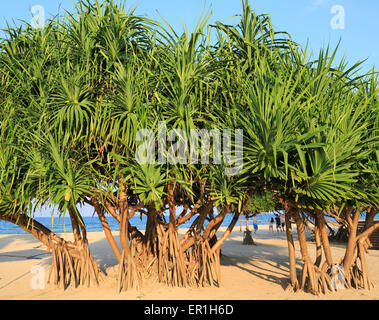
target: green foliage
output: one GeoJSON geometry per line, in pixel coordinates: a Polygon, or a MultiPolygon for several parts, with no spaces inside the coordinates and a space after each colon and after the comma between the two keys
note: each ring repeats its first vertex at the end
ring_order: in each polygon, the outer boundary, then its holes
{"type": "Polygon", "coordinates": [[[70,203],[81,203],[96,190],[105,195],[115,194],[127,185],[128,195],[135,203],[153,204],[158,208],[164,206],[169,180],[176,181],[177,205],[211,197],[218,208],[227,205],[234,211],[259,212],[279,207],[284,199],[290,199],[306,207],[325,207],[350,201],[378,207],[379,200],[379,138],[379,116],[378,83],[376,71],[361,75],[356,72],[361,63],[348,65],[345,60],[335,62],[336,51],[322,50],[317,58],[310,58],[306,50],[296,45],[287,33],[274,30],[269,16],[256,14],[245,0],[239,24],[232,26],[218,22],[210,28],[206,28],[211,12],[203,13],[193,33],[185,27],[181,35],[165,22],[161,23],[135,14],[135,9],[128,11],[113,0],[99,1],[79,0],[74,12],[48,20],[44,29],[34,29],[26,23],[20,27],[7,26],[5,37],[0,41],[0,211],[9,212],[27,211],[35,204],[50,204],[64,211],[70,203]],[[243,170],[236,176],[225,176],[226,164],[213,161],[210,147],[210,164],[164,163],[143,166],[136,161],[136,133],[141,129],[148,129],[157,134],[159,121],[165,121],[168,130],[181,129],[185,134],[190,148],[190,130],[243,130],[243,170]],[[211,43],[214,33],[218,39],[211,43]]]}
{"type": "Polygon", "coordinates": [[[265,192],[263,193],[257,193],[250,196],[247,201],[244,207],[244,213],[247,214],[258,214],[264,212],[262,213],[273,212],[276,208],[277,204],[273,194],[269,192],[265,192]]]}

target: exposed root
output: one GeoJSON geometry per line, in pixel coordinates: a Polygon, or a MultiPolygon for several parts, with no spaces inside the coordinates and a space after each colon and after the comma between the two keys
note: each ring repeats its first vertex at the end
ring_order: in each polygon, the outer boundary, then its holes
{"type": "Polygon", "coordinates": [[[156,281],[171,286],[180,287],[221,286],[220,257],[220,249],[213,251],[210,242],[200,239],[193,245],[184,252],[180,244],[178,233],[166,230],[162,227],[158,227],[158,234],[160,239],[157,251],[153,254],[145,247],[146,250],[136,250],[136,245],[134,240],[131,241],[131,248],[129,256],[123,251],[121,263],[119,267],[118,286],[119,291],[123,291],[131,289],[139,289],[145,280],[156,281]]]}
{"type": "Polygon", "coordinates": [[[165,231],[162,226],[159,226],[158,239],[159,237],[158,264],[158,276],[159,282],[166,283],[167,285],[179,287],[185,287],[189,285],[186,269],[185,256],[181,249],[178,233],[169,230],[165,231]]]}
{"type": "Polygon", "coordinates": [[[288,284],[285,290],[286,292],[293,293],[297,292],[300,288],[299,282],[297,281],[296,280],[294,284],[288,284]]]}
{"type": "Polygon", "coordinates": [[[139,290],[141,286],[142,282],[142,276],[140,270],[137,266],[136,259],[136,249],[133,241],[132,241],[130,250],[128,255],[125,251],[125,249],[122,253],[121,260],[119,267],[118,286],[118,292],[134,289],[139,290]]]}
{"type": "Polygon", "coordinates": [[[70,285],[75,288],[81,285],[87,285],[89,288],[92,283],[95,283],[98,287],[99,282],[102,278],[102,272],[94,259],[90,253],[88,245],[84,245],[76,247],[68,247],[67,243],[62,243],[52,247],[52,264],[50,268],[48,279],[48,283],[50,283],[51,276],[53,275],[53,283],[58,287],[65,289],[67,289],[70,285]]]}
{"type": "Polygon", "coordinates": [[[221,284],[220,259],[220,250],[216,250],[213,254],[210,246],[208,241],[201,241],[189,250],[187,254],[188,260],[188,276],[192,285],[201,286],[215,286],[219,287],[221,284]]]}
{"type": "Polygon", "coordinates": [[[285,290],[285,291],[294,293],[300,290],[304,291],[309,292],[316,295],[332,293],[334,290],[331,283],[332,283],[331,278],[327,272],[321,268],[311,263],[305,263],[301,275],[300,279],[300,283],[297,279],[294,284],[289,283],[285,290]]]}
{"type": "Polygon", "coordinates": [[[311,293],[317,295],[330,293],[334,291],[334,290],[331,284],[331,279],[327,272],[322,270],[315,265],[311,263],[305,263],[303,267],[300,287],[302,290],[306,290],[311,293]]]}
{"type": "Polygon", "coordinates": [[[375,286],[370,280],[368,274],[366,258],[367,247],[362,243],[364,242],[359,242],[357,248],[354,261],[349,269],[345,271],[345,280],[346,278],[345,284],[347,288],[363,289],[370,290],[375,286]]]}

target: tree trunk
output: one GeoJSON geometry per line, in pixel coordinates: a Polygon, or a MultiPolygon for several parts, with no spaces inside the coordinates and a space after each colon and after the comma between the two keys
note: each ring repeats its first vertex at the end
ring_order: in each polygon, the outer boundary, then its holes
{"type": "Polygon", "coordinates": [[[308,251],[305,230],[305,226],[304,222],[301,218],[298,210],[294,210],[293,215],[296,222],[299,241],[302,258],[304,263],[301,282],[301,289],[307,287],[308,291],[312,293],[317,295],[321,293],[326,293],[333,290],[331,284],[331,280],[328,274],[319,268],[311,262],[308,251]]]}
{"type": "Polygon", "coordinates": [[[25,231],[29,233],[34,236],[34,238],[41,242],[47,246],[48,250],[52,249],[56,243],[62,243],[66,241],[60,237],[44,226],[32,218],[27,216],[26,214],[14,214],[10,215],[2,213],[0,213],[0,220],[6,221],[16,225],[25,231]]]}
{"type": "Polygon", "coordinates": [[[49,271],[48,282],[49,284],[52,274],[54,274],[54,284],[65,289],[71,284],[75,288],[81,285],[85,285],[89,286],[93,282],[99,285],[99,281],[102,277],[102,273],[95,260],[92,256],[89,251],[88,243],[85,236],[85,232],[74,235],[74,239],[82,238],[79,242],[72,243],[61,238],[44,226],[24,214],[8,215],[0,214],[0,219],[16,224],[24,230],[30,233],[38,240],[45,244],[52,253],[52,264],[49,271]]]}
{"type": "Polygon", "coordinates": [[[345,270],[345,272],[351,268],[357,246],[356,240],[357,232],[357,228],[359,220],[360,211],[357,208],[354,213],[353,219],[350,218],[350,212],[354,209],[352,208],[347,212],[346,219],[348,220],[349,224],[349,237],[347,246],[344,259],[343,262],[343,266],[345,270]]]}
{"type": "Polygon", "coordinates": [[[374,207],[370,207],[367,212],[366,215],[364,228],[363,232],[364,231],[368,229],[373,225],[376,214],[376,211],[374,207]]]}
{"type": "Polygon", "coordinates": [[[107,220],[105,216],[103,207],[96,201],[94,206],[97,214],[101,223],[107,240],[119,264],[121,261],[121,253],[119,248],[113,236],[109,225],[107,220]]]}
{"type": "Polygon", "coordinates": [[[72,226],[75,243],[79,243],[82,239],[77,215],[76,208],[72,207],[74,206],[69,206],[68,210],[72,226]]]}
{"type": "Polygon", "coordinates": [[[320,230],[318,226],[316,224],[314,230],[316,249],[316,259],[314,264],[318,267],[322,266],[321,265],[322,259],[322,243],[321,239],[320,230]]]}
{"type": "Polygon", "coordinates": [[[297,276],[296,267],[295,244],[294,246],[293,233],[291,219],[292,215],[292,211],[287,201],[286,200],[285,207],[285,214],[286,232],[288,248],[289,256],[290,281],[291,282],[287,290],[292,290],[297,291],[299,288],[299,284],[297,276]]]}
{"type": "Polygon", "coordinates": [[[323,214],[321,210],[316,210],[316,224],[320,233],[322,245],[326,259],[327,267],[323,268],[323,271],[327,271],[326,268],[331,268],[333,264],[333,260],[330,245],[328,236],[325,222],[323,214]]]}
{"type": "Polygon", "coordinates": [[[316,279],[315,274],[311,260],[308,253],[306,237],[304,224],[297,211],[296,210],[293,214],[295,221],[296,221],[298,238],[300,246],[301,253],[304,263],[302,279],[301,284],[301,288],[304,289],[306,284],[308,278],[308,288],[311,293],[317,294],[316,285],[316,279]]]}
{"type": "Polygon", "coordinates": [[[137,251],[137,244],[135,239],[131,241],[130,236],[131,227],[129,223],[130,217],[134,215],[135,211],[129,208],[127,196],[127,191],[126,189],[122,191],[121,190],[119,199],[120,207],[120,241],[122,249],[121,260],[119,265],[118,288],[119,292],[126,290],[133,289],[133,288],[138,290],[140,288],[142,281],[142,277],[140,268],[138,268],[137,251]]]}
{"type": "Polygon", "coordinates": [[[345,218],[348,223],[350,233],[343,262],[347,287],[352,287],[357,289],[361,288],[368,289],[372,288],[373,286],[369,279],[366,258],[365,256],[369,247],[369,236],[379,227],[379,223],[374,225],[371,222],[373,212],[371,210],[370,215],[366,220],[365,227],[369,227],[367,229],[357,236],[357,229],[360,213],[360,209],[356,209],[351,218],[350,214],[354,211],[350,207],[345,213],[345,218]],[[358,259],[361,261],[360,266],[359,267],[358,259]]]}
{"type": "Polygon", "coordinates": [[[230,224],[227,229],[223,235],[212,248],[211,254],[215,253],[224,243],[228,238],[233,230],[236,223],[237,223],[239,216],[240,218],[240,213],[235,213],[235,214],[230,224]]]}

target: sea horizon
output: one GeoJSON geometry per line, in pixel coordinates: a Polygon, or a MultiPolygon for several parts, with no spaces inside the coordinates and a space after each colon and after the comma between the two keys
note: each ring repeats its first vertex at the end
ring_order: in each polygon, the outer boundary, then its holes
{"type": "MultiPolygon", "coordinates": [[[[42,217],[33,217],[36,221],[41,223],[55,233],[67,233],[72,232],[71,222],[69,215],[64,217],[42,217]]],[[[97,216],[83,216],[84,224],[85,222],[87,232],[99,232],[104,230],[99,219],[97,216]]],[[[28,234],[28,233],[16,225],[12,224],[12,223],[0,220],[0,235],[13,234],[28,234]]],[[[147,217],[144,215],[141,217],[137,215],[130,219],[130,224],[141,230],[145,229],[146,221],[147,217]]],[[[268,213],[259,215],[259,224],[264,225],[269,225],[269,219],[274,216],[274,213],[268,213]]],[[[119,231],[120,229],[118,221],[111,216],[107,216],[108,223],[112,231],[119,231]]],[[[222,226],[228,226],[233,218],[233,214],[228,214],[223,222],[222,226]]],[[[196,215],[178,228],[189,228],[196,217],[196,215]]],[[[241,222],[244,226],[246,224],[246,220],[243,216],[241,222]]],[[[252,219],[248,220],[252,222],[252,219]]]]}
{"type": "MultiPolygon", "coordinates": [[[[69,216],[61,217],[53,217],[40,216],[42,217],[35,216],[34,219],[39,222],[52,231],[57,234],[64,233],[72,233],[71,221],[69,216]]],[[[29,234],[18,226],[8,222],[0,220],[0,235],[29,234]]],[[[97,216],[83,216],[84,224],[85,222],[87,232],[102,232],[103,228],[99,219],[97,216]]],[[[137,215],[130,219],[130,224],[141,230],[145,229],[147,216],[143,215],[142,217],[137,215]]],[[[274,217],[275,213],[268,212],[270,213],[263,213],[258,215],[258,225],[269,225],[269,221],[271,217],[274,217]]],[[[112,231],[119,231],[120,229],[118,221],[111,216],[107,216],[108,223],[112,231]]],[[[228,214],[225,218],[221,226],[226,227],[228,226],[233,218],[233,214],[228,214]]],[[[196,215],[178,228],[182,229],[189,228],[196,217],[196,215]]],[[[236,228],[241,223],[242,227],[246,225],[246,220],[244,215],[241,216],[241,221],[236,224],[236,228]]],[[[377,214],[374,219],[379,221],[379,214],[377,214]]],[[[252,228],[252,217],[249,220],[249,224],[252,228]]],[[[364,217],[360,217],[360,221],[364,220],[364,217]]]]}

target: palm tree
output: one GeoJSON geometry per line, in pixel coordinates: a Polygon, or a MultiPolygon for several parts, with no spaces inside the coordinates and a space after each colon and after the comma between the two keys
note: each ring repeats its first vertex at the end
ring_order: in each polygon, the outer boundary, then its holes
{"type": "Polygon", "coordinates": [[[54,283],[65,286],[99,282],[101,272],[90,252],[85,225],[80,213],[82,205],[91,205],[98,216],[120,268],[118,290],[140,287],[146,279],[154,279],[172,286],[220,286],[220,251],[242,213],[285,210],[290,263],[290,289],[303,288],[315,293],[332,291],[329,273],[334,263],[326,231],[325,215],[335,216],[350,226],[350,237],[343,263],[346,271],[347,285],[369,287],[364,252],[369,245],[368,236],[378,225],[371,221],[378,208],[378,84],[375,71],[358,76],[358,63],[349,68],[344,60],[335,66],[336,51],[321,50],[317,59],[311,60],[306,51],[294,43],[287,33],[275,31],[268,15],[257,15],[245,0],[240,21],[235,27],[218,22],[207,29],[210,12],[203,13],[192,33],[185,27],[181,35],[165,22],[161,23],[135,14],[135,9],[128,11],[113,0],[97,1],[79,0],[74,12],[50,19],[43,30],[37,30],[26,24],[19,27],[7,27],[7,37],[0,41],[0,106],[1,134],[0,217],[27,229],[53,251],[54,283]],[[71,220],[74,242],[64,241],[33,219],[33,211],[42,206],[54,206],[61,217],[68,214],[71,220]],[[317,251],[316,261],[310,261],[304,229],[308,220],[314,221],[317,251]],[[301,280],[297,274],[291,219],[296,223],[304,264],[301,280]],[[366,232],[356,236],[357,218],[365,209],[369,212],[366,232]],[[116,243],[107,220],[109,214],[120,223],[120,246],[116,243]],[[130,222],[135,215],[147,216],[144,233],[130,222]],[[222,236],[218,232],[228,214],[234,215],[222,236]],[[230,128],[231,137],[218,141],[216,133],[230,128]],[[182,237],[177,230],[186,222],[191,222],[190,228],[182,237]],[[141,163],[146,151],[152,162],[141,163]],[[242,129],[243,143],[237,138],[242,129]],[[210,42],[214,32],[218,40],[210,42]],[[156,138],[150,144],[146,136],[156,138]],[[202,145],[209,139],[209,149],[202,145]],[[180,146],[185,153],[177,155],[180,146]],[[322,252],[327,260],[322,264],[322,252]]]}

